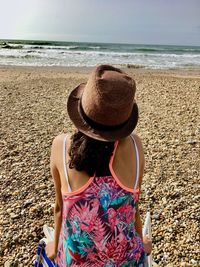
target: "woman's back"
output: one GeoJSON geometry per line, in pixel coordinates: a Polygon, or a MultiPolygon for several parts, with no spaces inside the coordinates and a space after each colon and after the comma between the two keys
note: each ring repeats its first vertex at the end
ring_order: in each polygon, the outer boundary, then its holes
{"type": "MultiPolygon", "coordinates": [[[[66,136],[65,134],[60,134],[62,135],[57,136],[54,142],[56,143],[54,146],[54,158],[53,160],[57,166],[60,175],[61,183],[61,189],[63,193],[67,193],[69,190],[66,175],[69,176],[69,182],[72,192],[77,190],[86,184],[90,177],[85,171],[77,171],[75,168],[71,169],[67,163],[69,160],[69,153],[68,153],[71,143],[70,136],[66,136]]],[[[113,160],[112,166],[114,172],[119,179],[122,184],[128,188],[132,189],[136,181],[136,177],[137,163],[136,155],[135,146],[131,137],[130,136],[123,139],[118,142],[116,151],[113,160]]],[[[139,161],[139,171],[141,177],[143,173],[144,161],[144,157],[142,145],[140,140],[138,136],[134,135],[134,139],[137,145],[139,161]]],[[[111,175],[108,172],[107,175],[111,175]]]]}
{"type": "Polygon", "coordinates": [[[138,266],[144,266],[145,259],[144,246],[142,240],[142,227],[138,207],[138,201],[144,162],[141,142],[137,136],[130,137],[138,122],[138,107],[135,99],[136,85],[134,80],[122,70],[110,65],[99,65],[90,73],[87,83],[81,83],[72,90],[67,101],[67,109],[69,117],[78,131],[70,139],[63,135],[57,137],[53,143],[51,158],[51,170],[54,181],[56,196],[54,214],[55,228],[54,241],[46,247],[50,259],[56,257],[57,266],[138,266]]]}
{"type": "Polygon", "coordinates": [[[80,172],[74,169],[70,169],[67,163],[70,159],[67,152],[70,147],[70,138],[62,135],[58,137],[53,149],[57,152],[54,153],[57,164],[58,171],[60,175],[62,196],[63,201],[62,224],[56,261],[59,266],[143,266],[144,258],[144,250],[142,241],[135,228],[135,216],[137,203],[139,195],[139,190],[140,178],[143,162],[143,153],[140,141],[137,136],[126,138],[115,142],[113,154],[109,162],[109,173],[103,176],[95,175],[91,177],[84,171],[80,172]]]}

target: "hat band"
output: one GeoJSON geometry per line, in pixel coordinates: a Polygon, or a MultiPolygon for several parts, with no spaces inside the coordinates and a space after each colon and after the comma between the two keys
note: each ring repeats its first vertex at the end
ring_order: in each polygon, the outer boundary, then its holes
{"type": "Polygon", "coordinates": [[[129,119],[122,123],[117,125],[104,125],[97,122],[96,122],[87,116],[83,109],[81,101],[80,102],[80,111],[83,118],[87,123],[87,124],[91,126],[91,128],[96,129],[94,130],[105,131],[113,131],[121,129],[129,120],[129,119]]]}

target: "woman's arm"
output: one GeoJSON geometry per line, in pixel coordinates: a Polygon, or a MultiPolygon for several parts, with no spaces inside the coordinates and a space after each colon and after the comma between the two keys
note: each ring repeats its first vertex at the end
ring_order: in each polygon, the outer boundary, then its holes
{"type": "Polygon", "coordinates": [[[135,225],[136,231],[139,235],[143,241],[144,247],[145,252],[148,254],[150,254],[152,250],[152,242],[147,235],[143,236],[142,231],[142,224],[140,216],[140,212],[139,211],[138,206],[137,204],[136,210],[135,221],[135,225]]]}
{"type": "Polygon", "coordinates": [[[53,178],[55,191],[55,198],[54,217],[54,241],[48,243],[46,247],[47,256],[51,259],[55,258],[56,257],[59,239],[61,227],[62,219],[62,203],[61,184],[60,177],[56,162],[57,157],[59,157],[59,147],[58,145],[59,141],[57,137],[56,137],[53,142],[51,152],[51,158],[50,162],[51,172],[53,178]]]}
{"type": "Polygon", "coordinates": [[[136,231],[139,235],[141,238],[142,239],[143,239],[142,230],[142,222],[140,216],[140,214],[139,209],[137,204],[136,208],[135,221],[135,227],[136,231]]]}
{"type": "Polygon", "coordinates": [[[59,173],[56,167],[53,167],[52,170],[52,175],[54,179],[54,183],[56,195],[54,211],[54,235],[55,249],[56,254],[57,252],[58,245],[59,239],[61,226],[62,220],[62,200],[61,187],[59,173]]]}
{"type": "MultiPolygon", "coordinates": [[[[139,177],[138,186],[141,191],[142,182],[144,171],[145,161],[144,157],[144,153],[142,143],[140,139],[137,135],[134,135],[134,136],[136,140],[137,145],[139,154],[139,160],[140,164],[139,177]]],[[[139,200],[136,207],[135,221],[135,225],[136,231],[140,236],[143,240],[142,229],[142,222],[140,217],[139,204],[139,200]]]]}
{"type": "MultiPolygon", "coordinates": [[[[143,241],[144,245],[145,252],[149,254],[151,253],[152,249],[152,243],[148,236],[143,236],[142,231],[142,222],[140,216],[139,206],[139,202],[138,201],[136,208],[135,221],[135,225],[136,231],[139,235],[143,241]]],[[[145,160],[144,156],[144,152],[141,140],[140,139],[137,135],[134,135],[135,138],[137,143],[139,153],[140,165],[140,170],[139,175],[140,173],[138,184],[138,186],[140,189],[141,190],[143,176],[144,172],[145,160]]]]}

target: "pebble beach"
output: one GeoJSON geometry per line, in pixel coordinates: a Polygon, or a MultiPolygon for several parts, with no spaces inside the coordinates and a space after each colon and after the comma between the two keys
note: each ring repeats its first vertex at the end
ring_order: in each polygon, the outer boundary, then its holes
{"type": "MultiPolygon", "coordinates": [[[[53,227],[53,218],[54,188],[49,166],[51,145],[54,137],[62,132],[71,133],[74,128],[67,115],[66,108],[66,100],[69,93],[76,85],[87,80],[91,68],[31,67],[0,66],[0,186],[1,190],[0,199],[0,266],[33,266],[38,241],[43,237],[42,227],[45,223],[53,227]]],[[[199,71],[191,70],[156,70],[124,68],[135,80],[137,87],[137,101],[140,112],[140,119],[135,132],[142,138],[145,154],[145,171],[140,202],[141,216],[144,221],[146,212],[150,210],[152,219],[153,251],[153,259],[160,266],[168,267],[189,266],[200,266],[200,241],[198,224],[199,206],[200,136],[200,76],[199,71]]]]}

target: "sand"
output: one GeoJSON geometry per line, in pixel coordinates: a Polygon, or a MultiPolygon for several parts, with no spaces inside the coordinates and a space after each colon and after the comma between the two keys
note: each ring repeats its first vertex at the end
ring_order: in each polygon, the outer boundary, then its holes
{"type": "MultiPolygon", "coordinates": [[[[53,225],[52,204],[54,200],[53,182],[50,176],[49,161],[51,144],[54,137],[62,132],[71,132],[73,127],[67,116],[66,109],[66,99],[71,89],[81,82],[86,81],[90,68],[50,68],[12,67],[0,66],[0,120],[1,124],[0,137],[0,186],[1,190],[0,199],[0,267],[7,261],[11,262],[13,266],[32,266],[38,241],[43,237],[42,230],[42,224],[53,225]]],[[[128,73],[135,78],[137,86],[137,100],[140,110],[140,119],[136,132],[142,139],[145,151],[146,164],[140,204],[143,219],[146,211],[150,209],[152,217],[153,249],[153,259],[161,266],[196,266],[200,263],[198,251],[199,243],[199,231],[197,222],[198,214],[198,199],[200,139],[200,121],[199,117],[200,99],[200,74],[196,71],[189,70],[181,71],[174,70],[168,71],[143,70],[127,69],[128,73]]]]}

